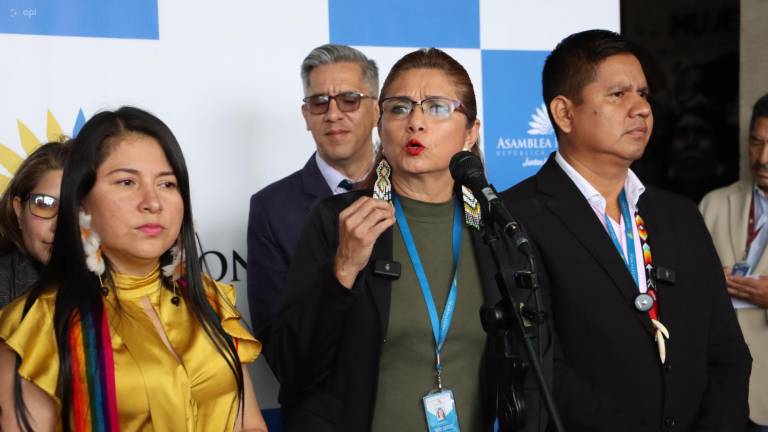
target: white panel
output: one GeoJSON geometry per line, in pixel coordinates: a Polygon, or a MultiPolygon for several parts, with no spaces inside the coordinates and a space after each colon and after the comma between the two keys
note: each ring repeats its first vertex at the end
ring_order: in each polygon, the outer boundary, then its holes
{"type": "Polygon", "coordinates": [[[535,1],[517,0],[480,0],[481,38],[481,48],[499,50],[552,50],[558,42],[568,35],[580,31],[598,28],[616,31],[620,30],[619,0],[539,0],[535,1]]]}

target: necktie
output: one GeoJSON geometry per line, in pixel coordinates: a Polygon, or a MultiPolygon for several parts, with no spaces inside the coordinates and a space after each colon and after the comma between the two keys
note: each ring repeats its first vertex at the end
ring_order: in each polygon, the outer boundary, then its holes
{"type": "Polygon", "coordinates": [[[353,189],[356,185],[356,184],[352,182],[347,179],[343,179],[337,186],[347,191],[349,191],[353,189]]]}

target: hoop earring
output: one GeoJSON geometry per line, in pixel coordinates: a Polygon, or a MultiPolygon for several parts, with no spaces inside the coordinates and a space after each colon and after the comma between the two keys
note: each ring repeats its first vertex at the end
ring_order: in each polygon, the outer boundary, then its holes
{"type": "Polygon", "coordinates": [[[162,267],[162,272],[163,276],[170,279],[172,284],[173,296],[171,299],[171,303],[178,307],[180,303],[180,298],[177,294],[177,289],[178,281],[182,276],[184,272],[184,254],[181,245],[181,237],[179,237],[170,250],[171,258],[171,263],[162,267]]]}
{"type": "Polygon", "coordinates": [[[81,238],[86,259],[86,267],[98,277],[103,296],[108,296],[109,292],[107,288],[103,283],[102,276],[106,269],[101,248],[101,241],[99,235],[93,229],[91,223],[92,216],[86,213],[80,209],[78,216],[81,234],[81,238]]]}
{"type": "Polygon", "coordinates": [[[376,167],[376,171],[377,177],[374,184],[373,191],[373,198],[382,200],[387,202],[391,202],[392,196],[391,171],[391,167],[385,158],[383,158],[376,167]]]}

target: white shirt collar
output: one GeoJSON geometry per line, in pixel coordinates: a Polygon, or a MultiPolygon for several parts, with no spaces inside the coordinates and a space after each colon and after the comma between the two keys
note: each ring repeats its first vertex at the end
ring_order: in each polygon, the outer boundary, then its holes
{"type": "Polygon", "coordinates": [[[753,190],[759,197],[764,198],[768,198],[761,188],[755,183],[753,183],[753,187],[752,185],[753,190]]]}
{"type": "MultiPolygon", "coordinates": [[[[564,159],[558,150],[555,156],[555,160],[577,187],[582,194],[593,207],[598,207],[604,214],[606,205],[606,200],[589,182],[564,159]]],[[[625,181],[624,188],[630,208],[634,212],[637,208],[637,203],[641,195],[646,189],[640,180],[630,168],[627,177],[625,181]]]]}
{"type": "Polygon", "coordinates": [[[351,182],[355,181],[349,179],[321,158],[316,151],[315,156],[316,162],[321,173],[334,195],[337,194],[347,192],[344,188],[339,187],[339,183],[346,179],[351,182]]]}

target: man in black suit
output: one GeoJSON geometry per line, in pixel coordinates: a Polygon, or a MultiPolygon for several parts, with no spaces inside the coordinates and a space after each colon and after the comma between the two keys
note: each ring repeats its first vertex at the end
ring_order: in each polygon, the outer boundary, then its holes
{"type": "Polygon", "coordinates": [[[743,431],[748,417],[747,392],[751,361],[729,300],[720,264],[708,232],[693,202],[643,184],[628,167],[642,155],[653,128],[653,115],[647,99],[648,87],[643,69],[628,43],[619,35],[609,31],[593,30],[571,35],[558,44],[545,63],[543,74],[543,94],[560,146],[537,174],[502,194],[509,208],[525,227],[539,255],[538,266],[543,284],[551,289],[552,317],[558,338],[554,390],[567,430],[585,431],[743,431]]]}
{"type": "Polygon", "coordinates": [[[374,61],[369,59],[361,52],[348,46],[329,44],[313,49],[300,65],[305,97],[300,110],[316,144],[316,151],[302,169],[266,187],[251,197],[248,230],[248,287],[249,305],[253,330],[261,340],[267,335],[266,328],[279,310],[281,295],[291,257],[310,209],[320,199],[348,190],[370,170],[373,159],[372,131],[378,120],[378,69],[374,61]]]}

